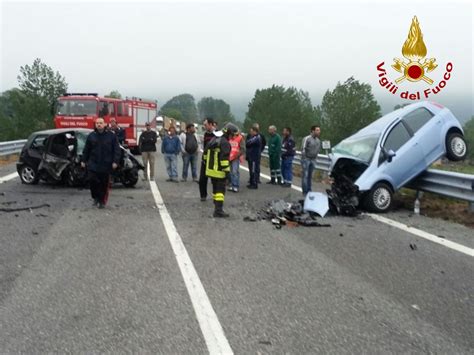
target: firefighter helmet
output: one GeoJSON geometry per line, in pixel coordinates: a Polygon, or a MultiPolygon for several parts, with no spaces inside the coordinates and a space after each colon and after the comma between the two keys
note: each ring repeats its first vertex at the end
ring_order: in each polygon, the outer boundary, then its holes
{"type": "Polygon", "coordinates": [[[239,130],[237,126],[231,123],[227,123],[223,128],[222,131],[227,134],[232,135],[236,134],[239,130]]]}

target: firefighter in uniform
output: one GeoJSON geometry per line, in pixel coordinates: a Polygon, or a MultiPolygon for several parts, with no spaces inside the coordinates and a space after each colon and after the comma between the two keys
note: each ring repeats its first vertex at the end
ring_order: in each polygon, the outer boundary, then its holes
{"type": "Polygon", "coordinates": [[[214,132],[214,136],[209,143],[204,153],[206,168],[205,172],[207,177],[211,178],[212,186],[213,184],[214,217],[228,217],[230,214],[225,213],[223,209],[227,178],[230,171],[229,154],[230,156],[231,147],[228,138],[236,133],[239,129],[234,125],[229,123],[225,125],[221,131],[214,132]]]}

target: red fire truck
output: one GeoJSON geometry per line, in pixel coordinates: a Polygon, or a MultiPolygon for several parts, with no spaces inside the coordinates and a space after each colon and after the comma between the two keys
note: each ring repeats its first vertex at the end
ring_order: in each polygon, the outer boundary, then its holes
{"type": "Polygon", "coordinates": [[[56,112],[54,120],[56,128],[80,127],[94,129],[94,120],[98,117],[103,117],[107,125],[113,117],[119,126],[125,129],[126,135],[126,145],[134,152],[138,151],[138,141],[141,131],[145,129],[145,123],[150,121],[152,129],[156,129],[157,105],[156,101],[146,100],[134,97],[124,99],[119,99],[100,97],[95,93],[68,93],[58,98],[56,112]]]}

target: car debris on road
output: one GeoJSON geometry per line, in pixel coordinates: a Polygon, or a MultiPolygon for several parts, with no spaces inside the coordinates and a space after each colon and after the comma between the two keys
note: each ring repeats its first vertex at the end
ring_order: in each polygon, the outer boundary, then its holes
{"type": "Polygon", "coordinates": [[[295,226],[330,227],[330,224],[323,224],[318,222],[317,219],[316,213],[312,212],[305,212],[303,207],[304,199],[297,202],[288,202],[284,200],[272,200],[274,201],[267,202],[264,208],[257,212],[257,216],[248,216],[244,217],[243,221],[249,221],[264,220],[271,221],[274,226],[279,229],[284,225],[291,227],[295,226]]]}

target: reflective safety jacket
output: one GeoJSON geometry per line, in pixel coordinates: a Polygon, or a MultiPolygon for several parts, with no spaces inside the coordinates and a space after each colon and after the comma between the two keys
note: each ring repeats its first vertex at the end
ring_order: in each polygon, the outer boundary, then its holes
{"type": "Polygon", "coordinates": [[[203,154],[205,157],[206,168],[205,172],[207,177],[224,179],[226,176],[226,174],[230,172],[229,155],[230,155],[231,147],[227,139],[223,136],[221,137],[214,137],[208,144],[206,149],[203,154]]]}

